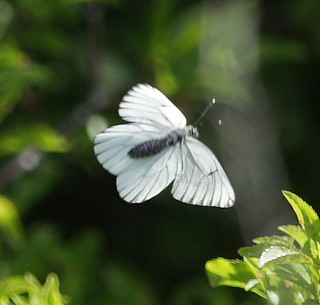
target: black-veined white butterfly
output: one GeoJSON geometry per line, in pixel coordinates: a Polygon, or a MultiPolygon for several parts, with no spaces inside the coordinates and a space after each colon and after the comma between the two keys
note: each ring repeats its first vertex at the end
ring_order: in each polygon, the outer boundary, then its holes
{"type": "Polygon", "coordinates": [[[98,134],[94,140],[94,150],[98,160],[106,170],[117,177],[116,182],[119,195],[126,201],[132,203],[139,203],[150,199],[158,194],[173,181],[172,195],[175,199],[187,203],[204,206],[229,207],[234,204],[235,198],[233,189],[222,167],[215,156],[209,148],[195,138],[198,136],[197,128],[186,124],[186,118],[174,104],[163,94],[158,90],[146,84],[138,84],[125,95],[119,106],[119,117],[130,123],[113,126],[98,134]]]}

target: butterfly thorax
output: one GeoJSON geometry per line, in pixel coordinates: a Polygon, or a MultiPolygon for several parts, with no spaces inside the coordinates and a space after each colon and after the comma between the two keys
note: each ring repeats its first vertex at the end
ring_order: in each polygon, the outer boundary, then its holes
{"type": "Polygon", "coordinates": [[[186,135],[189,135],[194,137],[198,137],[198,132],[196,128],[188,124],[184,129],[177,129],[172,131],[162,138],[149,140],[137,145],[128,152],[128,156],[132,158],[138,158],[149,157],[157,154],[169,147],[181,142],[185,139],[186,135]]]}
{"type": "Polygon", "coordinates": [[[198,138],[199,137],[199,133],[197,128],[195,126],[191,125],[187,125],[185,128],[186,131],[188,135],[194,137],[194,138],[198,138]]]}

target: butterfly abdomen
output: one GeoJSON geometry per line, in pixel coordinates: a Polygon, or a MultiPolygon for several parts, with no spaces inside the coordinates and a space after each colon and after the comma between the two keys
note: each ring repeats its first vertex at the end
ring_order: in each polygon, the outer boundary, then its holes
{"type": "Polygon", "coordinates": [[[128,153],[128,155],[132,158],[140,158],[152,156],[157,154],[164,150],[166,148],[174,145],[179,142],[181,142],[184,137],[185,137],[185,133],[181,130],[176,130],[178,131],[173,131],[166,136],[166,137],[159,139],[155,139],[149,140],[138,145],[131,149],[128,153]]]}

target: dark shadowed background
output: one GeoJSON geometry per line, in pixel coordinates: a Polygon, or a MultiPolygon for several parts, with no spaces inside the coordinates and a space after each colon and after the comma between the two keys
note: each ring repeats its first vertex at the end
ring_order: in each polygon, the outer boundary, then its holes
{"type": "Polygon", "coordinates": [[[130,0],[83,1],[78,0],[0,0],[0,226],[1,230],[0,253],[0,277],[31,271],[42,281],[49,272],[56,272],[60,279],[62,292],[70,296],[72,304],[127,304],[171,304],[175,305],[208,304],[230,305],[237,304],[260,304],[261,300],[235,289],[210,288],[205,275],[204,265],[207,260],[216,257],[238,258],[237,248],[251,244],[251,238],[276,233],[278,225],[295,222],[292,212],[282,196],[281,190],[288,189],[303,197],[319,212],[319,203],[320,147],[319,134],[320,2],[316,0],[294,1],[233,0],[228,1],[130,0]],[[114,176],[103,170],[93,154],[92,140],[95,134],[109,126],[121,123],[117,109],[123,95],[134,85],[141,82],[155,86],[163,92],[182,110],[190,123],[194,122],[214,96],[217,102],[199,126],[200,139],[214,151],[229,176],[237,197],[236,206],[227,210],[186,205],[176,201],[170,195],[170,187],[149,202],[133,205],[123,202],[118,196],[114,176]]]}

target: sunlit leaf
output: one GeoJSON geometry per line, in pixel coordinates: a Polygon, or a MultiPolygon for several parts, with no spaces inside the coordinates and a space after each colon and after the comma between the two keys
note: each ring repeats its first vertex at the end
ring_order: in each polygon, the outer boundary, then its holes
{"type": "Polygon", "coordinates": [[[213,287],[221,286],[225,285],[226,286],[236,287],[245,289],[249,289],[254,292],[261,296],[265,296],[261,287],[262,286],[258,284],[252,285],[252,280],[254,280],[255,276],[248,267],[245,263],[239,260],[229,260],[222,258],[217,258],[206,263],[206,269],[207,273],[210,283],[213,287]]]}
{"type": "Polygon", "coordinates": [[[289,249],[284,247],[273,246],[265,250],[262,254],[260,258],[259,267],[261,268],[267,265],[268,264],[274,266],[278,264],[287,264],[298,263],[313,264],[313,263],[312,259],[308,256],[302,253],[301,251],[289,249]]]}
{"type": "Polygon", "coordinates": [[[285,236],[273,235],[274,236],[260,237],[253,239],[253,243],[254,242],[257,244],[262,245],[266,248],[272,246],[281,246],[293,249],[297,249],[296,248],[293,243],[293,239],[289,237],[285,236]]]}
{"type": "Polygon", "coordinates": [[[256,279],[251,279],[253,280],[249,280],[245,288],[246,291],[248,291],[252,290],[255,286],[260,285],[260,281],[256,279]]]}
{"type": "Polygon", "coordinates": [[[309,239],[306,244],[304,250],[309,252],[307,253],[309,254],[313,257],[320,270],[320,243],[318,240],[310,239],[309,239]]]}
{"type": "Polygon", "coordinates": [[[53,305],[61,305],[66,304],[67,299],[60,294],[59,287],[60,286],[59,281],[57,275],[53,274],[49,274],[43,287],[42,292],[42,301],[44,304],[53,305]]]}
{"type": "Polygon", "coordinates": [[[299,197],[296,195],[288,191],[283,191],[283,194],[290,204],[294,210],[297,216],[300,225],[305,226],[312,225],[314,222],[319,220],[319,218],[314,209],[299,197]]]}
{"type": "Polygon", "coordinates": [[[3,279],[0,283],[0,288],[1,304],[16,304],[33,305],[37,304],[46,305],[63,305],[67,303],[66,298],[61,295],[59,289],[59,280],[55,274],[49,274],[43,287],[33,275],[29,273],[24,276],[14,276],[7,278],[3,279]]]}
{"type": "Polygon", "coordinates": [[[295,301],[294,295],[290,289],[285,289],[281,289],[268,290],[267,292],[268,300],[268,305],[283,305],[296,304],[295,301]]]}
{"type": "Polygon", "coordinates": [[[283,232],[290,236],[295,240],[296,240],[302,248],[307,240],[307,237],[302,227],[295,225],[282,225],[284,226],[279,226],[278,229],[283,232]]]}
{"type": "Polygon", "coordinates": [[[16,295],[28,293],[34,293],[40,288],[40,284],[37,281],[32,275],[29,274],[25,276],[14,276],[0,280],[0,296],[10,298],[16,295]]]}
{"type": "Polygon", "coordinates": [[[303,286],[308,289],[309,288],[310,290],[312,284],[312,280],[310,274],[309,266],[304,264],[296,263],[290,263],[292,264],[288,264],[278,265],[278,267],[273,271],[282,281],[286,280],[298,285],[302,287],[303,286]]]}
{"type": "Polygon", "coordinates": [[[241,247],[238,251],[239,254],[243,257],[247,257],[260,258],[261,255],[264,250],[270,246],[266,245],[268,246],[262,244],[258,244],[256,245],[255,245],[247,247],[241,247]]]}

